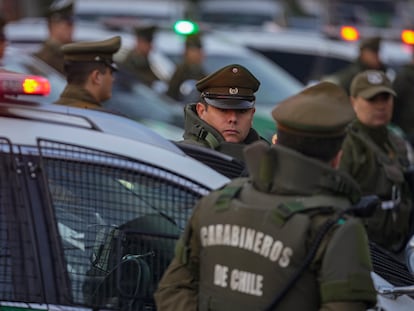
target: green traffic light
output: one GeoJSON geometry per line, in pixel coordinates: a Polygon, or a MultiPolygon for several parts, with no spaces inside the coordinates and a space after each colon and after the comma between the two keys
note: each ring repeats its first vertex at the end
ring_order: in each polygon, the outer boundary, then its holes
{"type": "Polygon", "coordinates": [[[184,35],[194,34],[198,32],[198,25],[195,23],[188,20],[178,20],[174,25],[174,31],[179,34],[184,35]]]}

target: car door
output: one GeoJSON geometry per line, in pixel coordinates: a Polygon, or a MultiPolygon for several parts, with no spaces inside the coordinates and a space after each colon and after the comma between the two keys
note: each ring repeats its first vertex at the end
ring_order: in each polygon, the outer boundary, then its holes
{"type": "Polygon", "coordinates": [[[175,166],[166,169],[117,154],[112,151],[102,151],[45,139],[38,139],[37,146],[16,146],[5,138],[0,140],[0,157],[2,168],[0,175],[1,212],[0,235],[1,250],[0,287],[0,301],[41,303],[123,310],[123,309],[148,310],[155,309],[152,295],[163,272],[173,257],[175,243],[182,231],[197,199],[210,190],[196,181],[181,176],[175,166]]]}

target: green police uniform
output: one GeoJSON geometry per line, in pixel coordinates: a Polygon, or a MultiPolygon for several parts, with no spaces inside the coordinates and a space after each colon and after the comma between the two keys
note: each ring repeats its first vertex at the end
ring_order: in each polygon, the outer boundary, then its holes
{"type": "MultiPolygon", "coordinates": [[[[103,63],[112,69],[110,70],[118,70],[112,58],[114,53],[118,51],[121,45],[121,37],[116,36],[109,39],[101,41],[85,42],[79,42],[67,44],[62,47],[62,51],[64,55],[64,59],[66,66],[78,66],[87,63],[103,63]]],[[[56,104],[76,107],[80,108],[97,109],[102,109],[101,104],[90,92],[81,86],[68,83],[59,98],[55,103],[56,104]]]]}
{"type": "Polygon", "coordinates": [[[393,122],[401,128],[405,133],[410,142],[414,147],[414,86],[414,63],[411,63],[404,66],[398,74],[393,82],[393,87],[398,95],[394,101],[393,122]]]}
{"type": "MultiPolygon", "coordinates": [[[[152,69],[148,56],[139,54],[134,50],[130,50],[126,56],[119,64],[121,70],[129,74],[136,79],[145,84],[151,87],[154,82],[159,80],[159,79],[152,69]]],[[[138,27],[135,28],[135,33],[139,41],[143,40],[147,41],[151,43],[153,39],[154,34],[157,29],[156,27],[151,25],[152,26],[138,27]]]]}
{"type": "MultiPolygon", "coordinates": [[[[46,40],[38,51],[34,53],[34,57],[35,56],[43,61],[49,65],[62,74],[64,74],[64,58],[63,53],[61,50],[62,44],[51,39],[46,40]]],[[[64,21],[67,20],[73,23],[74,15],[74,5],[73,1],[63,0],[54,1],[49,8],[46,16],[49,21],[54,20],[60,20],[64,21]]]]}
{"type": "MultiPolygon", "coordinates": [[[[359,73],[366,70],[371,69],[368,65],[362,62],[360,58],[357,58],[353,63],[332,75],[330,78],[330,80],[343,87],[346,92],[349,92],[350,87],[352,79],[359,73]]],[[[372,37],[361,41],[360,46],[360,50],[368,49],[378,53],[380,49],[381,38],[377,37],[372,37]]],[[[379,70],[386,72],[385,64],[380,66],[379,70]]]]}
{"type": "MultiPolygon", "coordinates": [[[[180,88],[183,82],[190,80],[198,81],[199,80],[206,76],[206,74],[202,64],[200,63],[189,62],[186,58],[184,61],[178,65],[169,82],[168,90],[167,90],[166,94],[172,98],[179,101],[183,101],[182,94],[180,88]]],[[[191,49],[195,49],[200,51],[197,52],[201,53],[202,45],[200,35],[190,35],[186,37],[185,46],[186,50],[191,49]]]]}
{"type": "MultiPolygon", "coordinates": [[[[366,226],[369,239],[395,252],[401,251],[405,245],[412,231],[410,222],[412,211],[411,193],[404,176],[410,164],[407,155],[407,142],[395,134],[385,126],[372,128],[362,124],[359,120],[355,120],[348,129],[348,133],[343,145],[343,155],[341,161],[340,168],[350,174],[359,184],[363,194],[377,194],[383,201],[382,209],[378,210],[373,216],[364,221],[366,226]]],[[[355,97],[371,98],[377,94],[384,92],[396,95],[389,81],[384,74],[376,71],[367,71],[356,75],[351,86],[351,95],[355,97]],[[379,73],[370,79],[370,72],[379,73]]]]}
{"type": "MultiPolygon", "coordinates": [[[[214,191],[199,201],[181,239],[177,244],[176,255],[160,282],[154,297],[159,311],[174,310],[267,310],[276,295],[284,290],[292,276],[298,271],[310,251],[317,232],[325,225],[326,221],[358,200],[360,195],[359,188],[349,176],[333,169],[321,161],[315,160],[289,148],[278,145],[269,146],[263,142],[256,142],[245,148],[246,163],[250,174],[248,178],[237,178],[221,189],[214,191]]],[[[371,268],[367,237],[364,227],[358,219],[345,216],[332,227],[317,248],[316,256],[275,310],[365,310],[377,300],[370,274],[371,268]]],[[[306,100],[309,89],[300,94],[286,100],[273,110],[273,115],[282,128],[313,137],[344,135],[345,125],[351,120],[353,115],[348,102],[336,100],[327,95],[311,96],[314,100],[306,100]],[[326,111],[339,110],[329,118],[316,118],[326,111]]],[[[340,88],[330,83],[328,87],[340,88]]]]}
{"type": "MultiPolygon", "coordinates": [[[[249,109],[254,107],[254,93],[258,90],[260,83],[247,69],[242,66],[233,64],[225,67],[198,81],[196,87],[201,93],[202,100],[208,104],[223,109],[249,109]]],[[[243,149],[246,145],[259,140],[264,140],[252,127],[243,143],[230,143],[226,142],[223,136],[214,128],[198,117],[196,110],[196,104],[187,104],[184,110],[185,114],[185,131],[183,135],[184,140],[180,141],[179,143],[199,145],[225,153],[242,161],[244,160],[243,153],[243,149]]]]}

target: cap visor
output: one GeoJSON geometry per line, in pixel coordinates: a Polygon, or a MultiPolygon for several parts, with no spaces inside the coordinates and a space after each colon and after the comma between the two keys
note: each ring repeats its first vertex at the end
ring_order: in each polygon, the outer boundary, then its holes
{"type": "Polygon", "coordinates": [[[375,86],[377,87],[372,87],[361,92],[357,95],[365,99],[369,99],[373,97],[378,94],[383,93],[388,93],[394,95],[392,96],[396,96],[396,94],[394,90],[386,86],[375,86]]]}
{"type": "Polygon", "coordinates": [[[206,103],[212,106],[222,109],[248,109],[253,108],[253,107],[255,103],[254,101],[250,101],[238,99],[214,99],[205,97],[204,99],[206,103]]]}

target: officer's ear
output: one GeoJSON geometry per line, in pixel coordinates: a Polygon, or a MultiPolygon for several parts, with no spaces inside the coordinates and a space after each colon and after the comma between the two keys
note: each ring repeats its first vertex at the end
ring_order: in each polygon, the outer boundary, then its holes
{"type": "Polygon", "coordinates": [[[89,76],[92,83],[100,85],[102,83],[103,75],[105,75],[98,70],[98,69],[93,69],[89,76]]]}
{"type": "Polygon", "coordinates": [[[201,117],[207,109],[207,104],[201,103],[202,102],[197,102],[196,107],[196,111],[198,116],[201,117]]]}

